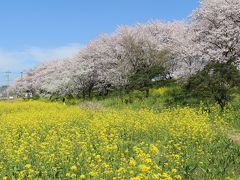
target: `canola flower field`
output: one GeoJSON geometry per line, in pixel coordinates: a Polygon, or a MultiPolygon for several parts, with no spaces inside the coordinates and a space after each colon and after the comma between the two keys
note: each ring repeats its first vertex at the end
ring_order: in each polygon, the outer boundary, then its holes
{"type": "Polygon", "coordinates": [[[147,179],[228,179],[239,177],[240,159],[239,147],[231,142],[227,137],[228,126],[217,113],[211,116],[202,110],[187,107],[183,108],[179,107],[167,109],[160,113],[155,112],[149,109],[134,110],[128,109],[119,110],[112,108],[105,108],[96,110],[90,109],[81,109],[76,106],[67,106],[57,103],[30,101],[28,102],[0,103],[0,178],[5,179],[130,179],[134,180],[147,179]]]}

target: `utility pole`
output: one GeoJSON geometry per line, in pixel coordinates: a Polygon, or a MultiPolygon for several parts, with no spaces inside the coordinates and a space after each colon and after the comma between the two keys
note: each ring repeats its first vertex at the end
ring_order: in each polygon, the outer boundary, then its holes
{"type": "MultiPolygon", "coordinates": [[[[7,81],[6,86],[10,86],[10,76],[12,72],[8,71],[4,73],[6,74],[6,79],[7,81]]],[[[9,98],[9,93],[7,91],[7,98],[9,98]]]]}
{"type": "Polygon", "coordinates": [[[6,73],[5,71],[7,82],[7,86],[11,85],[10,84],[10,76],[12,72],[8,71],[6,73]]]}
{"type": "Polygon", "coordinates": [[[23,73],[25,72],[20,72],[21,76],[21,81],[23,78],[23,73]]]}
{"type": "Polygon", "coordinates": [[[24,70],[23,70],[20,72],[21,76],[21,80],[23,80],[24,74],[28,71],[24,70]]]}

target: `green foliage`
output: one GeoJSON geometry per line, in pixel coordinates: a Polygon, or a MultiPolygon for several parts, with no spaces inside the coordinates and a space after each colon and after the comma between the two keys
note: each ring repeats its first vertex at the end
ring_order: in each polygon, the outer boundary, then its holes
{"type": "Polygon", "coordinates": [[[196,74],[189,78],[186,88],[189,91],[195,96],[202,98],[206,100],[215,100],[220,106],[222,110],[223,110],[227,103],[231,100],[231,96],[234,89],[235,88],[239,88],[240,86],[240,73],[236,66],[235,66],[231,64],[218,62],[212,62],[207,65],[206,65],[204,69],[197,72],[196,74]]]}
{"type": "Polygon", "coordinates": [[[154,67],[147,69],[143,68],[138,70],[135,74],[131,75],[129,79],[130,79],[130,89],[146,90],[144,89],[149,88],[154,84],[154,81],[151,80],[157,76],[165,76],[166,72],[164,67],[160,66],[158,67],[154,67]]]}
{"type": "Polygon", "coordinates": [[[235,95],[234,99],[230,102],[225,111],[226,113],[224,118],[235,130],[240,131],[240,94],[236,95],[235,95]]]}
{"type": "Polygon", "coordinates": [[[147,98],[149,95],[149,90],[155,83],[156,82],[152,80],[157,77],[161,79],[164,79],[167,75],[168,73],[166,65],[169,59],[169,54],[167,51],[163,51],[161,52],[154,52],[155,56],[153,57],[152,64],[147,64],[149,63],[143,62],[138,64],[134,67],[132,72],[129,75],[128,80],[129,78],[129,83],[127,87],[127,91],[136,90],[145,91],[146,94],[145,95],[147,98]]]}

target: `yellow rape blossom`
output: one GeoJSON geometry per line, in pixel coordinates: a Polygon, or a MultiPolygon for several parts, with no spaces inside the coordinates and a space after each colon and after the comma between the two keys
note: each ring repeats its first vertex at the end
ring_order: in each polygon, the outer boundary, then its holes
{"type": "Polygon", "coordinates": [[[74,171],[78,170],[77,169],[77,167],[78,166],[75,165],[71,166],[71,170],[74,171]]]}
{"type": "MultiPolygon", "coordinates": [[[[195,160],[199,160],[201,168],[206,168],[202,165],[207,165],[206,156],[214,158],[214,156],[208,147],[215,143],[222,144],[226,142],[221,139],[226,133],[227,129],[223,119],[219,116],[215,118],[210,118],[208,114],[197,109],[177,107],[174,109],[164,109],[161,113],[157,113],[152,110],[148,109],[133,110],[128,108],[121,110],[109,108],[104,108],[100,110],[82,109],[76,106],[67,106],[57,103],[30,101],[32,102],[0,103],[0,177],[6,179],[9,174],[13,175],[12,179],[53,179],[57,175],[59,179],[170,179],[183,179],[181,175],[186,173],[184,168],[195,160]]],[[[204,175],[204,171],[195,171],[200,173],[197,177],[204,175]]],[[[162,89],[157,92],[162,95],[166,92],[162,89]]],[[[235,154],[231,154],[233,157],[238,158],[235,154]]]]}
{"type": "Polygon", "coordinates": [[[143,164],[142,164],[138,166],[139,170],[143,172],[148,172],[151,168],[150,167],[143,164]]]}

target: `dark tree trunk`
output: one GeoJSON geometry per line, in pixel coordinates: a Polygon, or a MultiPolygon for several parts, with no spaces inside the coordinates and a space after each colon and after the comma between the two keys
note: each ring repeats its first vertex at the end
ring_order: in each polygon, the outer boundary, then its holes
{"type": "Polygon", "coordinates": [[[84,100],[86,98],[86,94],[84,89],[82,92],[82,96],[84,100]]]}
{"type": "Polygon", "coordinates": [[[145,95],[147,99],[149,96],[149,89],[148,87],[145,91],[146,94],[145,95]]]}
{"type": "Polygon", "coordinates": [[[91,94],[94,86],[93,84],[89,86],[87,91],[88,95],[88,98],[91,98],[91,94]]]}

